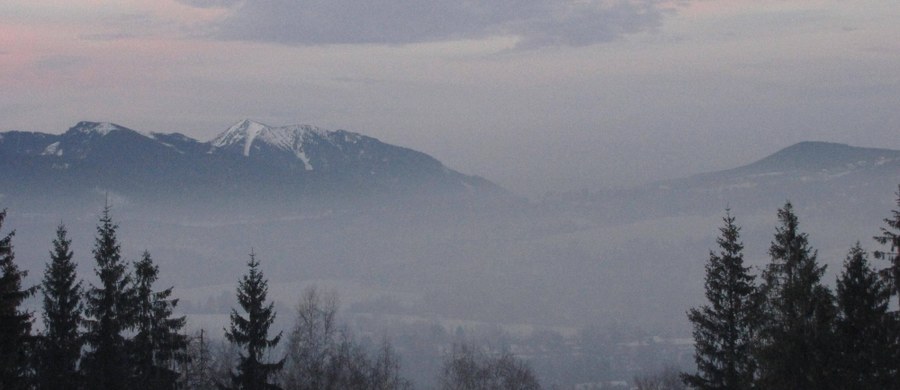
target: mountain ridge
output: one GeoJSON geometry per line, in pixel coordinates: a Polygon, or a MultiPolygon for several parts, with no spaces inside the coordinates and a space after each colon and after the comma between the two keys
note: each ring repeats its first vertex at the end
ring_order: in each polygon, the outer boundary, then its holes
{"type": "Polygon", "coordinates": [[[129,198],[160,203],[183,197],[195,200],[229,198],[233,201],[250,198],[295,202],[296,198],[373,197],[391,198],[411,195],[455,197],[508,194],[505,190],[483,178],[454,171],[427,154],[410,149],[384,143],[375,138],[343,130],[326,130],[307,125],[271,126],[249,120],[241,120],[209,141],[203,142],[180,133],[144,133],[110,122],[79,122],[62,134],[13,131],[0,133],[0,188],[5,188],[7,198],[18,194],[21,199],[32,195],[48,197],[65,189],[82,193],[112,192],[129,198]]]}
{"type": "Polygon", "coordinates": [[[876,216],[877,207],[861,207],[862,204],[881,205],[889,210],[891,203],[882,195],[895,192],[900,179],[900,150],[858,147],[830,142],[807,141],[793,144],[745,165],[738,167],[672,179],[656,181],[628,188],[565,192],[547,197],[543,203],[562,209],[576,205],[581,215],[593,214],[590,219],[612,221],[631,221],[651,219],[673,214],[692,215],[714,212],[733,207],[739,207],[743,210],[764,213],[782,206],[788,200],[815,210],[838,210],[850,214],[856,209],[876,216]]]}
{"type": "Polygon", "coordinates": [[[818,141],[802,141],[781,149],[752,163],[736,168],[718,172],[753,173],[763,173],[777,171],[809,171],[859,167],[867,165],[882,165],[893,161],[900,160],[900,150],[882,148],[859,147],[841,143],[818,141]]]}

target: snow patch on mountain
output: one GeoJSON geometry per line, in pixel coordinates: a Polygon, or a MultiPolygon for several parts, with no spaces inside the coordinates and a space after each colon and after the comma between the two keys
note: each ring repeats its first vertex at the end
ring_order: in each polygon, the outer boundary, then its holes
{"type": "Polygon", "coordinates": [[[122,127],[112,123],[108,122],[79,122],[76,126],[71,129],[84,134],[97,134],[101,136],[105,136],[114,131],[123,129],[122,127]]]}
{"type": "Polygon", "coordinates": [[[58,141],[49,145],[45,148],[41,154],[42,155],[50,155],[61,156],[63,155],[63,151],[60,147],[60,142],[58,141]]]}
{"type": "Polygon", "coordinates": [[[303,162],[305,170],[308,171],[312,171],[313,169],[312,165],[308,156],[301,150],[299,149],[295,151],[295,154],[299,160],[300,158],[301,162],[303,162]]]}
{"type": "Polygon", "coordinates": [[[255,145],[265,144],[276,150],[292,153],[296,158],[304,164],[304,169],[311,172],[314,168],[306,151],[306,145],[315,144],[322,141],[334,143],[336,138],[341,138],[345,142],[355,143],[362,137],[358,134],[343,132],[332,132],[308,125],[297,125],[274,127],[246,119],[235,124],[210,142],[212,148],[209,152],[235,145],[240,145],[243,155],[249,157],[255,145]]]}
{"type": "Polygon", "coordinates": [[[893,162],[899,160],[894,158],[889,158],[885,156],[880,156],[874,163],[875,166],[881,166],[885,164],[893,162]]]}
{"type": "Polygon", "coordinates": [[[243,154],[245,157],[250,155],[250,149],[255,138],[269,126],[246,119],[237,123],[215,138],[211,143],[214,148],[220,148],[243,142],[243,154]]]}
{"type": "Polygon", "coordinates": [[[261,132],[267,128],[263,125],[258,123],[252,122],[247,128],[245,134],[245,142],[243,152],[244,157],[249,156],[250,148],[254,140],[259,134],[261,132]]]}
{"type": "Polygon", "coordinates": [[[111,132],[119,129],[119,127],[113,124],[106,122],[104,122],[95,128],[95,132],[96,132],[102,135],[107,135],[111,132]]]}
{"type": "Polygon", "coordinates": [[[174,150],[178,153],[183,155],[185,152],[179,149],[173,145],[169,143],[164,142],[155,138],[154,138],[160,144],[166,147],[170,148],[174,150]]]}

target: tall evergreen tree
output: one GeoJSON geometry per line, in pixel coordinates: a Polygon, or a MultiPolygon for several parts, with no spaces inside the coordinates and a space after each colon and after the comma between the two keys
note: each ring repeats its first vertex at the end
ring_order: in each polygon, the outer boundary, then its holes
{"type": "Polygon", "coordinates": [[[125,332],[133,328],[133,318],[134,294],[131,284],[131,277],[121,256],[121,250],[116,234],[118,226],[111,221],[110,208],[107,204],[103,211],[97,230],[97,235],[93,252],[96,263],[95,271],[101,283],[97,286],[91,285],[85,296],[86,330],[85,339],[89,349],[84,359],[84,373],[88,388],[108,390],[127,388],[133,371],[133,365],[129,359],[127,338],[125,332]]]}
{"type": "Polygon", "coordinates": [[[283,366],[284,360],[268,363],[264,362],[266,352],[277,345],[281,338],[281,332],[272,338],[268,338],[269,329],[275,318],[274,303],[265,304],[268,290],[267,282],[259,268],[259,263],[255,258],[255,254],[251,251],[249,264],[249,272],[243,276],[237,289],[238,302],[243,310],[248,315],[243,316],[233,309],[230,318],[231,322],[230,327],[225,334],[227,340],[241,348],[238,365],[237,372],[232,374],[233,389],[248,390],[279,389],[269,381],[283,366]]]}
{"type": "Polygon", "coordinates": [[[890,249],[887,251],[878,251],[874,252],[874,256],[879,259],[886,259],[889,263],[888,267],[881,271],[881,276],[888,282],[892,293],[897,296],[898,305],[900,305],[900,185],[898,185],[897,202],[898,209],[892,211],[892,218],[883,219],[887,226],[881,228],[881,234],[873,238],[882,245],[888,245],[890,249]]]}
{"type": "Polygon", "coordinates": [[[809,246],[807,234],[799,232],[798,219],[794,213],[792,205],[788,202],[778,213],[779,226],[769,250],[771,261],[764,270],[761,290],[764,295],[763,322],[759,332],[759,345],[757,355],[760,373],[758,383],[761,388],[776,390],[821,390],[837,388],[833,380],[834,353],[833,321],[835,316],[834,299],[830,290],[820,282],[826,267],[817,263],[815,251],[809,246]]]}
{"type": "Polygon", "coordinates": [[[44,331],[40,338],[37,369],[37,382],[40,389],[70,389],[79,385],[80,381],[78,366],[83,341],[79,329],[82,319],[81,282],[77,281],[76,264],[72,259],[73,255],[65,226],[60,225],[57,229],[49,261],[45,269],[42,283],[44,331]]]}
{"type": "Polygon", "coordinates": [[[135,298],[135,334],[132,345],[132,358],[135,365],[135,389],[175,389],[179,375],[175,368],[175,363],[184,357],[188,337],[180,333],[185,324],[185,317],[172,317],[173,310],[178,300],[171,298],[173,287],[160,291],[153,291],[153,284],[158,280],[158,267],[153,262],[149,252],[145,251],[140,261],[135,264],[134,284],[135,298]]]}
{"type": "Polygon", "coordinates": [[[697,374],[683,375],[685,383],[695,388],[705,390],[739,390],[752,388],[755,370],[755,363],[751,355],[755,327],[758,322],[755,297],[756,291],[755,278],[743,264],[743,246],[739,234],[740,230],[730,212],[726,212],[717,242],[720,248],[719,254],[711,251],[706,268],[705,290],[709,304],[689,310],[688,317],[692,323],[695,342],[695,359],[698,370],[697,374]]]}
{"type": "MultiPolygon", "coordinates": [[[[888,260],[888,266],[880,271],[880,275],[887,285],[890,292],[897,297],[897,310],[891,313],[888,328],[891,332],[894,362],[900,361],[900,185],[898,185],[897,200],[897,209],[892,211],[892,218],[883,219],[887,226],[881,228],[881,234],[873,238],[881,244],[890,246],[887,251],[874,251],[875,258],[888,260]]],[[[900,365],[894,364],[892,368],[892,374],[894,388],[900,388],[900,365]]]]}
{"type": "Polygon", "coordinates": [[[835,324],[839,357],[836,370],[841,389],[891,389],[891,368],[897,364],[891,358],[890,334],[887,327],[887,311],[890,294],[888,288],[869,265],[865,251],[857,244],[850,251],[844,265],[843,272],[837,281],[837,296],[838,316],[835,324]]]}
{"type": "MultiPolygon", "coordinates": [[[[21,309],[22,302],[34,294],[36,287],[22,288],[22,279],[27,276],[27,271],[20,270],[16,264],[12,243],[13,231],[0,239],[0,389],[9,390],[25,389],[30,388],[30,364],[29,359],[33,344],[33,338],[31,334],[32,320],[32,313],[21,309]]],[[[6,209],[0,211],[0,229],[6,216],[6,209]]]]}

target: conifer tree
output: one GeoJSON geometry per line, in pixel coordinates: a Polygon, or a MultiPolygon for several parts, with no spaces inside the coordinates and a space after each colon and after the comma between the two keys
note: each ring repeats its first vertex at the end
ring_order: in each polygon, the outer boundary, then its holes
{"type": "Polygon", "coordinates": [[[238,361],[237,372],[232,374],[232,384],[234,389],[249,390],[279,389],[269,380],[283,367],[284,359],[277,362],[265,363],[266,352],[277,345],[281,337],[281,332],[272,338],[268,338],[269,329],[275,318],[274,303],[265,304],[268,290],[267,282],[259,268],[259,262],[255,259],[255,255],[251,250],[250,259],[248,263],[249,272],[243,276],[237,289],[238,303],[246,314],[246,318],[233,309],[230,317],[231,323],[225,334],[227,340],[236,345],[241,349],[238,361]]]}
{"type": "MultiPolygon", "coordinates": [[[[892,211],[892,218],[883,219],[887,226],[881,228],[881,234],[873,238],[881,244],[890,246],[887,251],[874,251],[875,258],[888,260],[888,266],[880,270],[879,274],[885,282],[889,290],[897,299],[897,310],[890,313],[888,329],[891,333],[893,352],[893,362],[900,362],[900,185],[898,185],[897,200],[897,209],[892,211]]],[[[900,364],[893,364],[891,368],[894,388],[900,387],[900,364]]]]}
{"type": "Polygon", "coordinates": [[[834,356],[833,320],[835,316],[834,299],[830,290],[820,282],[826,267],[817,263],[817,253],[809,246],[807,234],[799,232],[798,219],[794,213],[792,205],[788,202],[778,213],[779,226],[769,250],[771,261],[764,270],[761,290],[764,295],[763,322],[759,332],[759,346],[757,353],[760,374],[758,384],[760,388],[776,390],[822,390],[836,388],[833,376],[834,356]]]}
{"type": "MultiPolygon", "coordinates": [[[[12,243],[13,231],[0,239],[0,389],[9,390],[25,389],[30,388],[30,352],[33,346],[33,338],[31,334],[32,320],[32,313],[21,309],[23,301],[33,295],[36,287],[22,288],[22,279],[27,276],[27,271],[20,270],[16,264],[12,243]]],[[[0,229],[6,216],[6,209],[0,211],[0,229]]]]}
{"type": "Polygon", "coordinates": [[[735,218],[727,211],[720,229],[721,235],[717,240],[720,249],[719,253],[711,252],[706,268],[705,288],[708,305],[689,310],[688,317],[694,327],[695,352],[698,374],[682,375],[685,383],[695,388],[705,390],[724,389],[739,390],[752,388],[755,370],[755,363],[750,355],[757,319],[755,278],[743,264],[743,246],[739,236],[740,228],[734,224],[735,218]]]}
{"type": "Polygon", "coordinates": [[[878,251],[874,252],[874,256],[879,259],[886,259],[889,263],[888,267],[881,271],[881,275],[888,283],[892,293],[897,296],[898,305],[900,305],[900,185],[898,185],[897,202],[898,210],[892,210],[892,218],[887,218],[883,220],[888,226],[880,228],[882,234],[873,238],[882,245],[889,245],[889,251],[878,251]]]}
{"type": "Polygon", "coordinates": [[[132,357],[135,367],[135,389],[172,389],[176,387],[178,376],[175,366],[176,360],[183,358],[187,344],[187,337],[180,333],[185,324],[185,317],[171,317],[178,300],[170,298],[173,287],[158,292],[153,290],[153,284],[158,280],[158,267],[153,262],[149,252],[145,251],[140,261],[135,264],[134,284],[135,298],[135,334],[132,345],[132,357]]]}
{"type": "Polygon", "coordinates": [[[837,296],[838,316],[836,321],[837,349],[839,353],[839,363],[836,370],[842,389],[890,389],[890,369],[897,364],[891,360],[890,334],[887,327],[888,323],[887,311],[890,294],[888,288],[869,265],[865,251],[857,243],[850,251],[844,265],[844,269],[837,281],[837,296]]]}
{"type": "Polygon", "coordinates": [[[111,221],[110,208],[107,204],[103,211],[97,230],[97,235],[93,252],[96,263],[95,271],[101,283],[97,286],[91,285],[85,296],[86,329],[85,340],[89,348],[84,359],[84,371],[87,387],[100,390],[115,390],[128,388],[133,372],[133,365],[129,358],[128,349],[129,340],[125,332],[133,328],[133,318],[134,294],[131,284],[131,277],[121,256],[121,250],[116,234],[118,226],[111,221]]]}
{"type": "Polygon", "coordinates": [[[80,382],[78,366],[82,345],[82,339],[79,329],[82,319],[81,282],[76,280],[76,263],[72,261],[73,255],[65,226],[60,225],[57,229],[49,262],[46,267],[42,283],[44,332],[41,336],[36,378],[40,389],[70,389],[77,386],[80,382]]]}

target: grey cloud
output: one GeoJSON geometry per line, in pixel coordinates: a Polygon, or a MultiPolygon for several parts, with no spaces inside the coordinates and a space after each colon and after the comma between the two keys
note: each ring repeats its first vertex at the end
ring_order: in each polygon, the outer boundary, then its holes
{"type": "Polygon", "coordinates": [[[150,14],[142,13],[128,13],[109,16],[97,21],[93,27],[93,31],[89,31],[78,35],[78,39],[89,41],[112,41],[130,39],[141,37],[156,35],[176,28],[174,24],[159,19],[150,14]]]}
{"type": "Polygon", "coordinates": [[[35,61],[32,66],[36,70],[50,72],[77,67],[85,66],[88,62],[86,57],[70,56],[53,55],[41,58],[35,61]]]}
{"type": "Polygon", "coordinates": [[[83,34],[78,35],[78,39],[89,41],[111,41],[127,39],[134,38],[138,36],[136,34],[120,31],[116,32],[83,34]]]}
{"type": "Polygon", "coordinates": [[[557,17],[535,20],[523,24],[515,32],[523,38],[520,46],[529,47],[552,46],[582,46],[614,40],[623,35],[649,30],[659,26],[666,11],[658,7],[652,2],[617,2],[605,7],[597,7],[592,3],[569,4],[557,17]]]}
{"type": "MultiPolygon", "coordinates": [[[[565,46],[581,46],[614,40],[624,35],[653,29],[661,24],[668,10],[656,0],[368,0],[258,0],[240,2],[232,10],[230,15],[217,27],[219,39],[271,42],[294,45],[346,44],[402,44],[460,39],[476,39],[501,35],[512,35],[520,38],[520,47],[565,46]]],[[[211,3],[212,0],[179,0],[184,3],[197,5],[211,3]]]]}
{"type": "Polygon", "coordinates": [[[191,6],[199,8],[223,8],[230,7],[239,3],[241,0],[176,0],[177,2],[191,6]]]}

